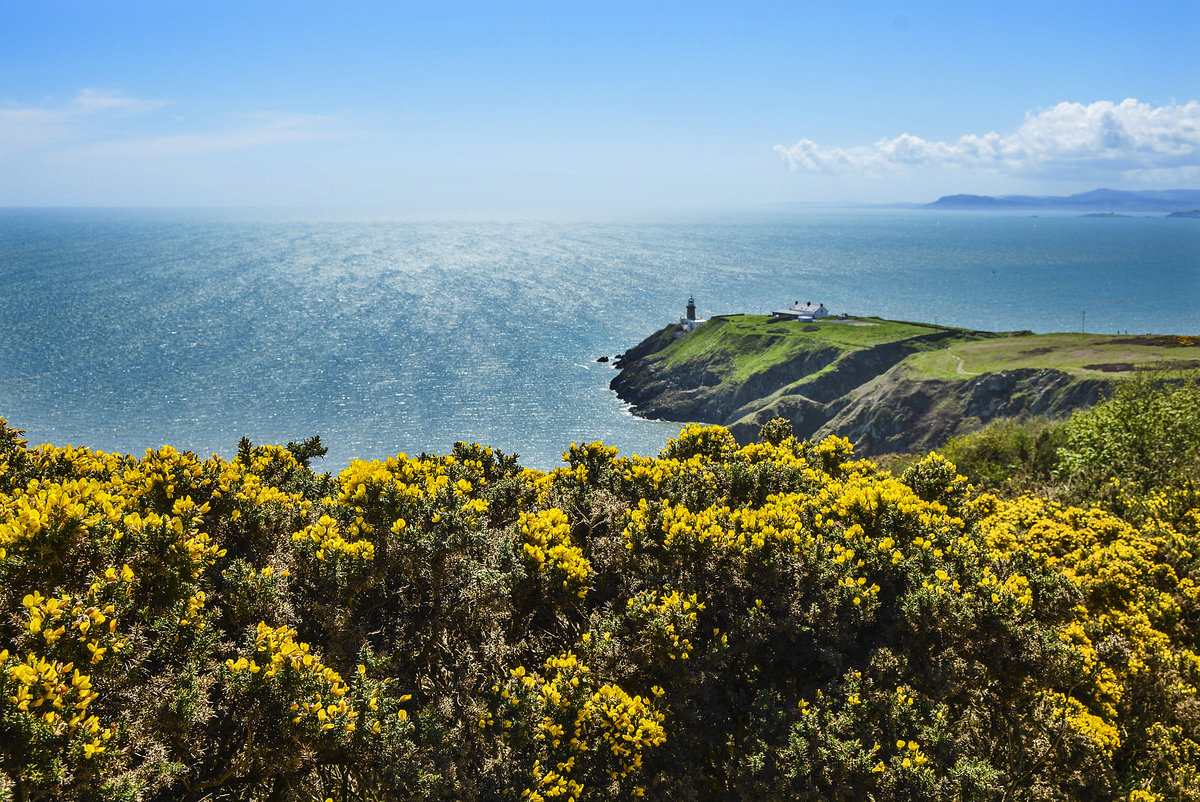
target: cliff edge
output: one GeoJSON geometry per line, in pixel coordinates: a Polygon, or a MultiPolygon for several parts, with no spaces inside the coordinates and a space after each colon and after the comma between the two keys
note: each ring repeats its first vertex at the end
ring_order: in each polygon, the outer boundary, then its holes
{"type": "Polygon", "coordinates": [[[683,334],[673,325],[660,330],[615,360],[619,372],[609,386],[640,417],[683,422],[699,422],[726,425],[741,443],[754,440],[762,423],[779,416],[790,421],[796,436],[815,440],[834,433],[852,440],[860,454],[920,451],[939,447],[951,437],[978,429],[994,419],[1030,415],[1062,417],[1107,397],[1116,378],[1140,368],[1200,368],[1200,339],[1188,337],[1128,337],[1076,334],[993,333],[869,318],[823,319],[816,322],[785,321],[754,315],[720,315],[683,334]]]}

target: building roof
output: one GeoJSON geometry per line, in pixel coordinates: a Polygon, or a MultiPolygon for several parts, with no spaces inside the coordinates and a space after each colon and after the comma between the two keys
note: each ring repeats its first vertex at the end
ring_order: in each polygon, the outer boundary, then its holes
{"type": "Polygon", "coordinates": [[[829,314],[823,303],[815,306],[809,302],[803,305],[797,302],[787,309],[775,310],[772,315],[778,317],[794,317],[798,318],[805,317],[811,318],[819,314],[825,315],[829,314]]]}

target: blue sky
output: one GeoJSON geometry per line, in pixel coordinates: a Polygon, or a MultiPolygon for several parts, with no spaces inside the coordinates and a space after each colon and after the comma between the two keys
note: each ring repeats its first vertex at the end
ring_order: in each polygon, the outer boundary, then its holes
{"type": "Polygon", "coordinates": [[[926,201],[953,192],[1063,194],[1104,186],[1130,189],[1200,187],[1200,2],[767,2],[325,3],[297,2],[0,2],[0,206],[58,205],[363,207],[410,212],[566,211],[662,209],[806,202],[926,201]]]}

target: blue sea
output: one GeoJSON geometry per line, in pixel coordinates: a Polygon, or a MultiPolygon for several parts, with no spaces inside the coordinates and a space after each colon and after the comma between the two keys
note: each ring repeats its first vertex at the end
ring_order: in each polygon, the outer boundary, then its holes
{"type": "Polygon", "coordinates": [[[254,211],[170,210],[8,210],[0,210],[0,414],[31,440],[137,454],[167,443],[200,454],[233,455],[239,438],[280,444],[318,434],[330,452],[317,469],[337,472],[352,459],[447,452],[460,439],[518,453],[524,465],[552,469],[570,442],[602,440],[627,453],[655,454],[680,425],[633,418],[607,388],[614,371],[596,358],[617,355],[682,314],[691,294],[701,315],[767,311],[798,301],[824,304],[832,311],[992,330],[1200,333],[1200,221],[1154,217],[1113,218],[909,210],[769,210],[632,220],[423,220],[254,211]]]}

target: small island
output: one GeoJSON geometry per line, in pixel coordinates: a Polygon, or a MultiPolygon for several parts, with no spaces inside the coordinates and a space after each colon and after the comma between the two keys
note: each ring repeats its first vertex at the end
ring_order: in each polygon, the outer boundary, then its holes
{"type": "Polygon", "coordinates": [[[792,318],[776,315],[720,314],[685,332],[678,323],[666,326],[620,356],[615,363],[620,372],[609,385],[638,417],[725,425],[741,443],[753,441],[764,422],[784,417],[799,437],[817,440],[829,435],[846,436],[863,455],[922,451],[940,447],[952,437],[977,430],[993,420],[1036,415],[1059,419],[1110,396],[1115,381],[1143,369],[1186,370],[1200,368],[1200,337],[1151,335],[1136,336],[1073,333],[989,332],[868,317],[834,316],[792,318]]]}

